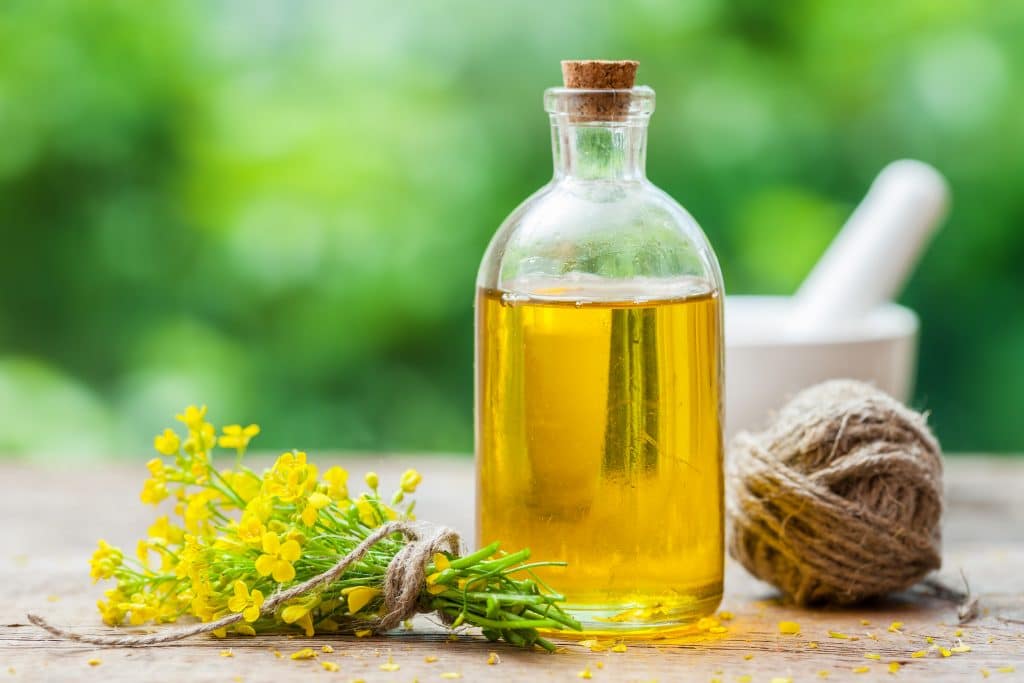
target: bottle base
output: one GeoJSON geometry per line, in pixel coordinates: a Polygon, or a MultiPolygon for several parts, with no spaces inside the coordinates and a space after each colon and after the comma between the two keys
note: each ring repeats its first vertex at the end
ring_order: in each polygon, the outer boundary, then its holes
{"type": "Polygon", "coordinates": [[[722,584],[718,583],[707,587],[698,593],[683,597],[675,596],[670,599],[656,599],[641,601],[620,602],[613,604],[567,604],[562,607],[582,624],[583,630],[578,632],[568,631],[554,631],[549,633],[557,637],[571,639],[601,637],[620,639],[640,639],[698,632],[697,623],[700,619],[712,615],[721,603],[722,595],[722,584]]]}

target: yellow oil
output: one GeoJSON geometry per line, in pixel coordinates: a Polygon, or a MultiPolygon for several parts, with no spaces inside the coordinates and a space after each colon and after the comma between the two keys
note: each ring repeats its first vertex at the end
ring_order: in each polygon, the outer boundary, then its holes
{"type": "Polygon", "coordinates": [[[506,549],[531,548],[534,559],[565,560],[568,567],[538,569],[538,576],[567,597],[568,610],[583,622],[587,634],[665,632],[714,612],[721,598],[723,575],[723,497],[721,423],[720,297],[706,292],[652,300],[579,300],[569,291],[552,290],[540,296],[514,296],[494,290],[480,290],[477,303],[477,381],[478,543],[500,540],[506,549]]]}

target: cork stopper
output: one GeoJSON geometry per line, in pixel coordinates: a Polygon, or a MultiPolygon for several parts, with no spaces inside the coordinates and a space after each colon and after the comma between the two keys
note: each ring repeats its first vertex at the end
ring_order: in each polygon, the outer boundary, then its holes
{"type": "Polygon", "coordinates": [[[564,87],[578,89],[612,89],[623,90],[633,88],[639,62],[631,60],[610,61],[606,60],[565,60],[561,62],[564,87]]]}
{"type": "Polygon", "coordinates": [[[635,77],[639,62],[631,60],[566,60],[561,62],[564,86],[571,89],[588,90],[608,90],[608,93],[582,93],[573,99],[570,113],[572,120],[580,121],[597,120],[622,120],[628,112],[632,95],[628,91],[634,87],[635,77]]]}

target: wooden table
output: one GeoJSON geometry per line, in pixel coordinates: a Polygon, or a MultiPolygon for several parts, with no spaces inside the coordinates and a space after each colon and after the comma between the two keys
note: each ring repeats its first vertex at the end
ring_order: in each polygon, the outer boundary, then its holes
{"type": "MultiPolygon", "coordinates": [[[[0,680],[233,681],[285,681],[289,680],[442,681],[442,673],[459,673],[463,680],[579,680],[580,672],[589,671],[594,681],[770,681],[775,677],[810,682],[827,670],[829,680],[982,680],[986,671],[993,681],[1021,680],[1024,676],[1024,459],[948,458],[944,578],[956,586],[961,568],[981,601],[982,616],[963,628],[962,640],[972,651],[943,657],[936,650],[916,659],[910,653],[928,648],[927,635],[944,647],[956,644],[956,607],[913,595],[867,608],[842,611],[805,611],[777,605],[770,588],[754,580],[735,564],[728,566],[726,595],[722,608],[735,614],[722,635],[628,644],[627,652],[596,652],[564,640],[565,652],[552,655],[490,644],[470,633],[453,640],[424,617],[416,620],[414,632],[370,639],[261,637],[220,640],[208,636],[150,649],[98,649],[57,640],[26,622],[24,614],[36,610],[59,623],[92,632],[104,632],[93,604],[101,592],[88,578],[87,560],[98,537],[130,548],[149,523],[151,511],[138,503],[137,493],[145,472],[142,463],[62,464],[51,468],[8,462],[0,465],[0,680]],[[318,649],[329,642],[336,651],[319,657],[339,664],[340,672],[326,672],[317,661],[292,661],[287,655],[307,645],[318,649]],[[776,624],[783,619],[800,623],[801,635],[781,635],[776,624]],[[389,673],[379,668],[390,656],[400,669],[389,673]],[[858,638],[829,638],[829,629],[858,638]],[[894,620],[904,624],[897,634],[887,629],[894,620]],[[501,658],[494,666],[486,662],[492,650],[501,658]],[[891,661],[902,664],[897,674],[887,672],[891,661]],[[233,657],[220,656],[229,647],[233,657]]],[[[472,538],[472,460],[466,457],[413,456],[363,457],[318,457],[318,463],[338,462],[356,473],[375,468],[385,481],[396,481],[398,472],[412,464],[426,474],[418,509],[421,518],[451,525],[472,538]]]]}

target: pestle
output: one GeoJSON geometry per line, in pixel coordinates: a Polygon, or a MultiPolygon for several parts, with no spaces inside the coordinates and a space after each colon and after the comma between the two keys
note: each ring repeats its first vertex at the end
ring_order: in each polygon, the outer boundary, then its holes
{"type": "Polygon", "coordinates": [[[928,241],[947,213],[949,202],[948,183],[934,167],[920,161],[906,159],[892,162],[883,169],[872,184],[867,194],[797,291],[785,327],[788,337],[811,337],[860,318],[878,306],[898,295],[928,241]]]}

